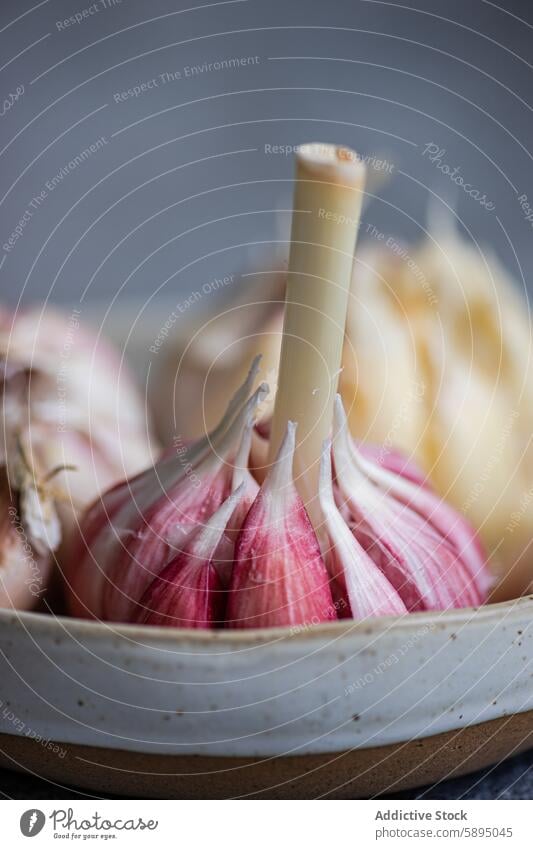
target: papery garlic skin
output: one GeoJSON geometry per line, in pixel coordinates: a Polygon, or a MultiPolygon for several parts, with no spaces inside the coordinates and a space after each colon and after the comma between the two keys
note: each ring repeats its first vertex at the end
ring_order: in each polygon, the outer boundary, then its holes
{"type": "Polygon", "coordinates": [[[2,469],[0,476],[0,607],[11,607],[17,609],[29,609],[36,606],[48,587],[52,568],[52,560],[49,552],[39,553],[31,543],[31,534],[26,531],[18,508],[13,499],[5,473],[2,469]]]}
{"type": "Polygon", "coordinates": [[[292,475],[296,425],[289,422],[286,435],[276,460],[269,472],[245,520],[237,541],[227,604],[226,623],[228,628],[256,628],[282,626],[303,626],[335,620],[337,616],[330,589],[328,575],[316,536],[302,501],[295,488],[292,475]]]}
{"type": "Polygon", "coordinates": [[[72,558],[80,566],[67,570],[69,608],[74,615],[95,617],[112,621],[130,621],[136,614],[136,607],[150,583],[157,577],[175,552],[179,552],[189,534],[208,520],[234,489],[234,465],[242,438],[249,439],[247,425],[257,406],[265,396],[267,389],[263,384],[248,398],[259,367],[255,361],[245,382],[228,405],[225,416],[211,433],[186,449],[165,454],[160,461],[132,480],[125,482],[96,501],[82,520],[72,558]]]}

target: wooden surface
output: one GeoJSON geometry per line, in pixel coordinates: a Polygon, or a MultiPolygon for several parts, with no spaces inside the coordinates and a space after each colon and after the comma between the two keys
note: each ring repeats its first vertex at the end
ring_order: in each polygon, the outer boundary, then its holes
{"type": "MultiPolygon", "coordinates": [[[[486,768],[455,779],[451,779],[396,793],[390,793],[378,798],[402,799],[455,800],[533,799],[533,748],[523,753],[486,768]]],[[[0,769],[0,800],[11,799],[23,800],[104,799],[118,797],[109,793],[85,791],[60,782],[55,782],[33,774],[0,769]]]]}
{"type": "Polygon", "coordinates": [[[362,798],[397,793],[479,770],[533,746],[533,711],[422,739],[378,748],[357,750],[335,754],[259,760],[165,756],[75,746],[62,748],[63,757],[24,737],[4,735],[0,738],[0,766],[24,770],[56,783],[58,787],[57,798],[62,798],[61,787],[72,785],[89,791],[95,795],[149,798],[318,798],[362,798]]]}

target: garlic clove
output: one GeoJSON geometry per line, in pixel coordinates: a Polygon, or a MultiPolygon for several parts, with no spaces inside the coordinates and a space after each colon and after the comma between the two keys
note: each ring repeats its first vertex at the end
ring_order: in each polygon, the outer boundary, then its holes
{"type": "Polygon", "coordinates": [[[140,598],[151,578],[160,571],[170,549],[179,549],[182,541],[195,526],[204,522],[213,514],[228,495],[231,487],[232,464],[239,438],[245,421],[269,390],[262,384],[236,415],[226,431],[220,436],[216,433],[211,449],[202,457],[185,480],[176,458],[162,462],[162,471],[155,465],[156,483],[149,493],[149,503],[144,509],[142,501],[128,501],[116,518],[117,526],[127,530],[128,537],[119,536],[116,559],[110,566],[102,597],[103,615],[116,621],[123,621],[131,615],[131,607],[140,598]],[[171,484],[170,463],[177,470],[177,482],[171,484]]]}
{"type": "Polygon", "coordinates": [[[298,625],[303,626],[337,619],[329,584],[329,579],[316,536],[302,501],[294,486],[292,468],[295,445],[295,423],[289,423],[281,448],[246,518],[238,538],[228,597],[226,620],[229,628],[247,628],[298,625]]]}
{"type": "Polygon", "coordinates": [[[325,544],[322,548],[332,583],[332,589],[337,611],[358,620],[373,616],[392,615],[400,615],[406,613],[406,608],[398,593],[372,559],[361,546],[348,526],[335,503],[333,490],[331,460],[331,443],[329,439],[324,445],[321,463],[319,497],[324,520],[325,544]]]}
{"type": "Polygon", "coordinates": [[[148,587],[139,604],[134,620],[142,624],[201,629],[212,628],[223,623],[225,594],[220,576],[214,562],[215,554],[227,524],[244,494],[244,483],[225,501],[204,525],[195,528],[184,543],[182,551],[170,561],[148,587]]]}
{"type": "Polygon", "coordinates": [[[215,554],[215,563],[224,587],[229,585],[233,563],[236,540],[244,522],[245,518],[259,491],[259,486],[249,470],[248,464],[254,427],[254,419],[252,414],[244,427],[241,441],[234,464],[232,479],[232,489],[237,490],[242,487],[242,493],[228,522],[215,554]]]}
{"type": "Polygon", "coordinates": [[[481,543],[475,531],[464,517],[426,486],[420,486],[407,476],[380,466],[368,458],[352,442],[352,450],[357,463],[373,482],[384,489],[400,502],[413,510],[430,524],[456,551],[465,569],[465,586],[463,591],[469,604],[481,604],[486,598],[487,593],[493,584],[493,579],[489,572],[481,543]]]}
{"type": "Polygon", "coordinates": [[[355,461],[354,452],[341,399],[338,395],[335,406],[335,414],[333,451],[338,491],[351,513],[353,533],[395,588],[409,611],[452,608],[477,603],[479,596],[461,554],[439,530],[431,524],[426,514],[420,515],[409,506],[396,500],[393,494],[375,484],[355,461]]]}
{"type": "Polygon", "coordinates": [[[174,551],[180,552],[184,541],[195,527],[206,522],[227,497],[232,489],[233,465],[241,440],[243,429],[268,391],[264,383],[244,403],[256,375],[258,363],[257,359],[243,384],[231,400],[225,415],[213,432],[191,446],[179,446],[177,451],[166,455],[151,468],[107,494],[88,512],[81,526],[79,544],[81,566],[69,573],[71,609],[81,615],[90,615],[113,621],[129,621],[139,600],[152,580],[158,575],[174,551]]]}

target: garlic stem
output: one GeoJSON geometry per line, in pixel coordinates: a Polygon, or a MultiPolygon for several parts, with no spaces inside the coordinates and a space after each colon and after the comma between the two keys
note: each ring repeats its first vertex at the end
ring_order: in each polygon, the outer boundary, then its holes
{"type": "Polygon", "coordinates": [[[278,383],[269,450],[269,462],[273,463],[290,420],[299,423],[294,466],[295,482],[316,530],[319,526],[318,483],[322,443],[329,435],[340,368],[354,248],[359,223],[365,176],[365,166],[353,151],[328,144],[306,144],[298,152],[284,325],[278,383]]]}

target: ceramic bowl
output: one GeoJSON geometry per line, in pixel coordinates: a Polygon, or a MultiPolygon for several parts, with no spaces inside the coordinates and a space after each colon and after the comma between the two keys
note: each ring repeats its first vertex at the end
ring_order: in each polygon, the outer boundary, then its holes
{"type": "Polygon", "coordinates": [[[474,770],[533,744],[533,598],[437,614],[421,614],[356,623],[348,621],[297,629],[204,632],[109,624],[0,610],[0,764],[31,771],[62,784],[75,784],[92,792],[151,797],[354,797],[393,792],[474,770]]]}
{"type": "MultiPolygon", "coordinates": [[[[356,623],[348,621],[290,631],[286,629],[212,633],[109,624],[0,610],[0,766],[30,770],[61,785],[74,784],[94,793],[187,798],[256,796],[290,798],[370,796],[433,782],[493,763],[533,743],[533,599],[529,599],[437,614],[421,614],[356,623]]],[[[151,313],[143,305],[123,304],[116,315],[107,313],[107,304],[93,305],[91,318],[131,359],[138,376],[146,369],[146,349],[172,304],[158,301],[151,313]]]]}

